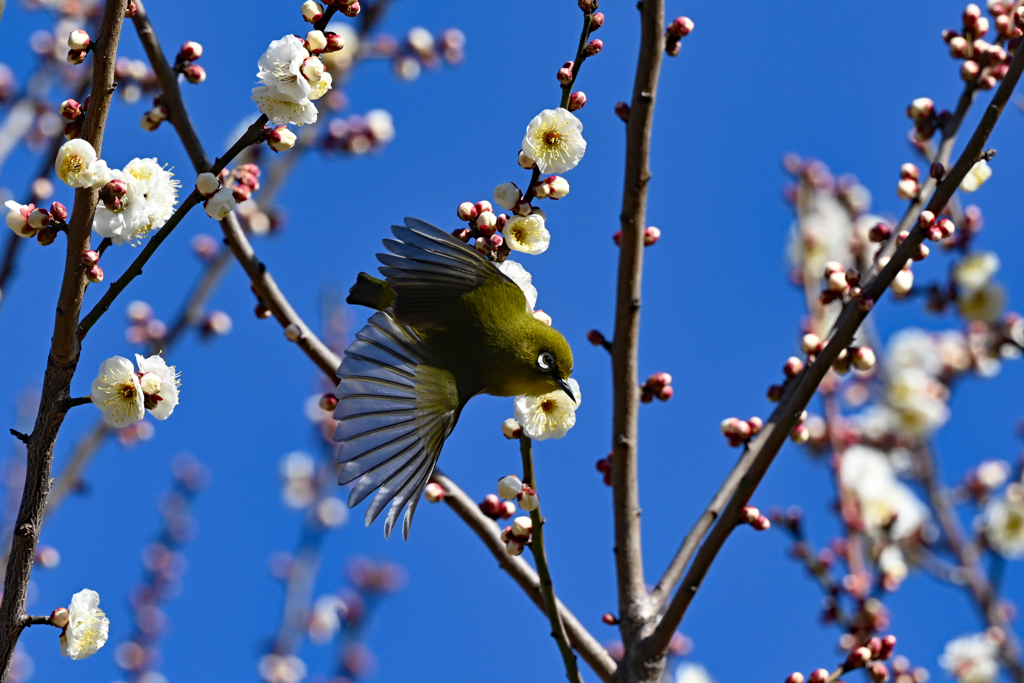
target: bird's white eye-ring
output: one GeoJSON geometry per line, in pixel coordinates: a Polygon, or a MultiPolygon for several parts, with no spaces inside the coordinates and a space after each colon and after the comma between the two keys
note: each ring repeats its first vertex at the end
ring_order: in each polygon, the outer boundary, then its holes
{"type": "Polygon", "coordinates": [[[554,362],[553,356],[547,352],[542,352],[537,359],[537,363],[540,368],[544,370],[547,370],[551,368],[554,362]]]}

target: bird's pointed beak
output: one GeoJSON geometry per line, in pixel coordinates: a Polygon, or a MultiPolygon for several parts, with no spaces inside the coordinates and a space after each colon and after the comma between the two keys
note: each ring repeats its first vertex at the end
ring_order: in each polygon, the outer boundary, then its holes
{"type": "Polygon", "coordinates": [[[554,377],[555,381],[558,385],[570,398],[575,405],[576,399],[571,386],[567,380],[558,377],[554,377]]]}

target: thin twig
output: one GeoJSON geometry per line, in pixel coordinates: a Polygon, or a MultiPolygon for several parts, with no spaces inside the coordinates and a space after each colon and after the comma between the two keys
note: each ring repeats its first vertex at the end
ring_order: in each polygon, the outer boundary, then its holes
{"type": "MultiPolygon", "coordinates": [[[[760,434],[754,438],[716,496],[716,501],[724,497],[729,500],[696,557],[660,624],[644,646],[646,657],[656,658],[662,655],[714,559],[740,518],[741,510],[751,496],[824,377],[841,352],[853,342],[854,335],[871,308],[858,305],[863,301],[877,302],[926,237],[922,229],[913,229],[879,273],[864,286],[861,301],[851,301],[845,305],[829,336],[828,344],[815,360],[787,388],[780,402],[760,434]]],[[[939,183],[927,204],[927,209],[938,216],[978,158],[1024,69],[1024,49],[1015,54],[1006,76],[987,107],[977,128],[953,167],[939,183]]]]}
{"type": "Polygon", "coordinates": [[[648,183],[651,176],[649,162],[654,105],[665,45],[664,0],[642,0],[639,5],[641,16],[641,36],[630,112],[626,130],[626,157],[621,222],[621,234],[612,358],[613,392],[612,472],[613,506],[620,628],[625,651],[623,663],[630,679],[651,680],[657,677],[665,663],[636,659],[637,646],[653,627],[642,562],[638,469],[638,412],[640,401],[638,374],[639,323],[648,183]]]}
{"type": "Polygon", "coordinates": [[[25,615],[22,619],[22,625],[25,627],[30,627],[34,625],[45,625],[54,626],[51,616],[31,616],[25,615]]]}
{"type": "MultiPolygon", "coordinates": [[[[543,536],[543,526],[545,522],[539,506],[530,512],[532,522],[532,539],[530,546],[535,561],[545,608],[551,624],[552,636],[556,641],[565,666],[567,679],[572,683],[582,683],[574,652],[568,640],[558,609],[553,584],[547,562],[543,536]]],[[[523,466],[523,484],[537,490],[532,453],[532,440],[524,434],[520,435],[520,449],[523,466]]]]}
{"type": "MultiPolygon", "coordinates": [[[[21,622],[46,498],[49,491],[54,445],[65,414],[61,404],[70,397],[69,390],[79,357],[79,344],[75,334],[87,280],[80,256],[89,246],[92,218],[99,192],[94,189],[78,189],[68,225],[65,267],[56,308],[56,316],[37,417],[28,446],[26,474],[23,495],[16,520],[0,609],[0,683],[7,681],[14,650],[23,627],[21,622]]],[[[114,70],[121,24],[126,6],[124,2],[107,2],[93,51],[93,71],[90,104],[83,125],[82,137],[100,154],[106,120],[114,88],[114,70]]]]}
{"type": "MultiPolygon", "coordinates": [[[[546,610],[538,575],[523,558],[509,555],[496,524],[481,512],[477,504],[449,478],[436,467],[430,480],[442,486],[445,492],[444,501],[483,542],[505,571],[515,580],[527,595],[541,610],[546,610]]],[[[583,659],[605,683],[612,683],[616,679],[617,663],[566,607],[556,598],[559,613],[570,643],[583,659]]]]}
{"type": "Polygon", "coordinates": [[[1004,635],[1000,648],[1000,658],[1017,683],[1024,682],[1024,664],[1021,660],[1021,646],[999,603],[997,595],[984,570],[978,546],[967,539],[955,508],[951,503],[948,490],[942,485],[938,470],[937,459],[929,448],[919,448],[915,453],[922,480],[946,541],[962,571],[966,586],[987,626],[1000,629],[1004,635]]]}

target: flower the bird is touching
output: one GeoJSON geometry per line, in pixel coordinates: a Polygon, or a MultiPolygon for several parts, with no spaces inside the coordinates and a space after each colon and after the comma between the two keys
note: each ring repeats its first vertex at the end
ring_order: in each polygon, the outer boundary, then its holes
{"type": "Polygon", "coordinates": [[[538,295],[538,291],[532,284],[532,275],[524,269],[522,265],[517,262],[508,259],[498,265],[498,269],[520,287],[526,299],[527,310],[532,312],[536,305],[538,295]]]}
{"type": "Polygon", "coordinates": [[[338,374],[335,440],[339,442],[338,461],[344,463],[338,480],[343,484],[355,482],[348,501],[353,507],[379,489],[365,512],[368,525],[391,503],[384,530],[389,535],[404,507],[403,534],[407,539],[412,517],[442,448],[466,403],[477,394],[535,397],[557,394],[563,397],[546,405],[557,410],[535,416],[535,424],[548,419],[547,438],[568,427],[573,418],[562,407],[579,399],[578,387],[569,377],[573,367],[572,352],[565,337],[533,316],[527,300],[529,285],[525,271],[509,264],[502,269],[449,233],[415,219],[406,219],[406,225],[391,228],[396,239],[383,240],[389,253],[378,255],[386,281],[361,272],[346,301],[378,310],[347,350],[338,374]]]}
{"type": "Polygon", "coordinates": [[[99,594],[93,590],[85,589],[73,596],[71,604],[68,609],[68,621],[60,637],[60,643],[63,656],[76,660],[83,659],[96,653],[108,641],[109,621],[104,612],[99,609],[99,594]]]}
{"type": "Polygon", "coordinates": [[[575,167],[584,155],[586,148],[586,142],[582,136],[582,122],[564,107],[552,110],[544,110],[529,123],[522,145],[523,154],[534,161],[541,174],[556,174],[563,173],[575,167]]]}
{"type": "Polygon", "coordinates": [[[101,201],[97,206],[93,221],[93,228],[101,237],[110,238],[116,246],[127,242],[136,244],[152,231],[161,228],[171,216],[177,203],[177,191],[180,184],[171,172],[160,166],[155,158],[144,159],[135,158],[121,170],[110,170],[111,179],[124,180],[128,191],[118,204],[101,201]]]}
{"type": "Polygon", "coordinates": [[[107,182],[109,172],[105,162],[99,159],[95,150],[88,141],[81,139],[74,139],[65,143],[60,147],[55,162],[56,175],[65,183],[71,187],[78,188],[92,187],[107,182]]]}
{"type": "Polygon", "coordinates": [[[288,124],[303,125],[317,121],[317,110],[312,101],[324,95],[330,88],[332,80],[319,59],[311,56],[304,46],[303,40],[293,35],[288,35],[272,42],[258,63],[259,69],[257,76],[261,84],[253,89],[251,99],[256,102],[261,112],[267,115],[271,122],[278,125],[288,124]]]}
{"type": "Polygon", "coordinates": [[[545,252],[550,244],[550,234],[545,226],[545,219],[540,213],[534,212],[527,216],[515,216],[508,220],[502,230],[505,241],[511,250],[533,255],[537,255],[545,252]]]}
{"type": "Polygon", "coordinates": [[[525,435],[534,440],[545,440],[551,438],[562,438],[575,424],[576,419],[575,412],[579,406],[581,398],[578,384],[575,379],[568,379],[568,384],[572,392],[572,398],[561,390],[538,396],[521,395],[515,399],[514,419],[521,427],[525,435]]]}
{"type": "Polygon", "coordinates": [[[91,400],[101,411],[105,420],[109,425],[120,428],[133,424],[143,419],[147,408],[156,419],[164,420],[171,414],[178,403],[178,374],[174,366],[168,367],[163,359],[157,355],[147,358],[137,355],[139,373],[128,358],[117,356],[108,359],[101,364],[99,373],[92,386],[91,400]]]}

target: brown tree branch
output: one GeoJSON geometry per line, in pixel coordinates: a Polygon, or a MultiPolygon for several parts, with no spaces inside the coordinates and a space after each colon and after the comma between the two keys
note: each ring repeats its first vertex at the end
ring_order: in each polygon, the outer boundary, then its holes
{"type": "MultiPolygon", "coordinates": [[[[522,558],[509,555],[496,524],[481,512],[477,504],[449,478],[436,467],[430,480],[442,486],[445,492],[444,500],[452,509],[483,542],[505,571],[515,580],[527,595],[541,610],[545,609],[538,575],[522,558]]],[[[618,664],[566,607],[556,599],[558,611],[572,646],[605,683],[614,683],[618,664]]]]}
{"type": "MultiPolygon", "coordinates": [[[[869,307],[860,305],[862,301],[878,302],[892,281],[926,238],[923,230],[915,227],[876,276],[864,286],[861,300],[847,302],[830,333],[827,346],[805,370],[789,384],[778,406],[762,430],[748,445],[740,460],[714,499],[729,498],[708,537],[697,553],[691,566],[656,630],[643,646],[647,658],[658,658],[667,650],[668,644],[714,559],[740,518],[741,510],[751,496],[824,377],[841,352],[851,344],[858,328],[868,314],[869,307]]],[[[936,215],[940,214],[966,175],[980,157],[989,136],[1004,108],[1024,69],[1024,50],[1018,50],[1006,75],[985,111],[975,131],[954,166],[937,185],[926,207],[936,215]]],[[[909,225],[916,221],[916,214],[903,220],[909,225]]],[[[922,196],[928,189],[927,183],[922,190],[922,196]]]]}
{"type": "Polygon", "coordinates": [[[998,596],[987,576],[981,561],[981,556],[978,546],[967,539],[956,510],[950,499],[949,491],[942,485],[938,470],[937,460],[929,448],[919,448],[915,454],[922,481],[925,487],[946,541],[962,571],[962,575],[966,582],[965,586],[976,604],[987,626],[1000,629],[1004,635],[1000,648],[1000,659],[1017,683],[1024,683],[1024,664],[1021,660],[1021,646],[999,603],[998,596]]]}
{"type": "Polygon", "coordinates": [[[621,236],[612,360],[613,390],[612,479],[620,628],[625,650],[623,664],[627,679],[647,681],[658,678],[665,661],[649,662],[636,658],[638,642],[649,634],[653,624],[644,577],[642,558],[637,456],[638,450],[638,411],[640,400],[638,371],[639,322],[648,183],[651,176],[649,165],[650,143],[656,92],[665,45],[664,0],[642,0],[639,4],[641,23],[640,46],[629,118],[626,128],[626,159],[621,222],[621,236]]]}
{"type": "MultiPolygon", "coordinates": [[[[567,679],[572,683],[582,683],[575,656],[567,636],[558,608],[552,580],[548,566],[543,534],[544,521],[539,506],[530,512],[532,524],[532,540],[529,547],[534,557],[545,609],[552,628],[552,636],[556,641],[565,666],[567,679]]],[[[523,467],[523,484],[537,490],[532,453],[532,440],[522,432],[520,436],[520,448],[523,467]]]]}
{"type": "MultiPolygon", "coordinates": [[[[79,346],[76,333],[86,282],[85,270],[80,255],[89,247],[92,217],[99,194],[95,189],[78,189],[67,230],[67,245],[64,274],[58,300],[54,329],[36,422],[28,444],[27,465],[24,490],[16,522],[0,605],[0,683],[6,683],[14,650],[22,630],[26,596],[47,495],[49,491],[54,445],[64,417],[63,402],[70,398],[69,389],[79,357],[79,346]]],[[[126,2],[107,2],[93,53],[93,72],[90,105],[84,122],[82,135],[100,154],[106,120],[114,88],[114,69],[120,30],[126,2]]]]}

